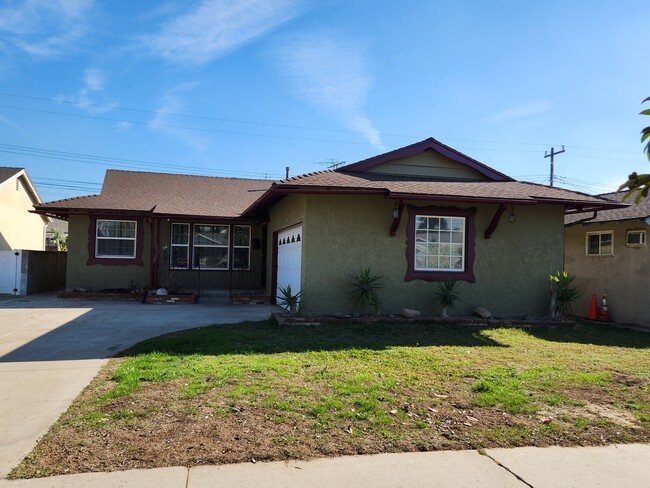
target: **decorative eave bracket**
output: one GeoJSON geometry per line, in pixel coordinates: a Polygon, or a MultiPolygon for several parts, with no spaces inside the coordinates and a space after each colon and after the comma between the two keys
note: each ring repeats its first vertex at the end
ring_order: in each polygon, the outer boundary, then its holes
{"type": "Polygon", "coordinates": [[[506,204],[500,204],[495,213],[489,225],[485,231],[484,236],[485,239],[490,239],[492,234],[496,229],[500,220],[501,216],[506,209],[506,204]]]}

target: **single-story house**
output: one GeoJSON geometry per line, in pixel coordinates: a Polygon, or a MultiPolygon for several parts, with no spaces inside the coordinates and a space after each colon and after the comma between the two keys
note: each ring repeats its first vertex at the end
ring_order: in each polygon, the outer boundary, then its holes
{"type": "Polygon", "coordinates": [[[321,171],[274,181],[108,170],[100,194],[51,202],[35,206],[38,213],[69,220],[67,287],[91,289],[170,286],[189,289],[260,290],[274,297],[279,286],[291,285],[293,291],[301,291],[307,312],[353,312],[349,278],[365,266],[383,276],[381,296],[383,312],[398,312],[403,306],[437,314],[436,282],[450,278],[463,282],[462,300],[452,313],[468,313],[480,304],[501,316],[546,314],[549,302],[548,276],[563,268],[564,214],[620,207],[602,198],[515,180],[431,138],[424,141],[334,170],[321,171]]]}
{"type": "Polygon", "coordinates": [[[43,215],[38,215],[31,213],[34,205],[40,204],[41,200],[25,169],[10,167],[0,167],[0,251],[25,250],[45,250],[45,229],[50,219],[43,215]]]}
{"type": "MultiPolygon", "coordinates": [[[[565,219],[565,268],[576,276],[575,285],[581,292],[581,296],[572,309],[575,314],[584,317],[588,316],[592,295],[596,292],[598,306],[600,306],[602,294],[607,294],[608,308],[611,319],[618,322],[650,326],[650,302],[647,297],[650,286],[650,254],[647,244],[647,235],[650,223],[650,198],[644,198],[637,205],[632,198],[628,207],[613,209],[605,209],[582,215],[568,215],[565,219]]],[[[617,203],[622,201],[624,193],[611,193],[598,196],[617,203]]]]}

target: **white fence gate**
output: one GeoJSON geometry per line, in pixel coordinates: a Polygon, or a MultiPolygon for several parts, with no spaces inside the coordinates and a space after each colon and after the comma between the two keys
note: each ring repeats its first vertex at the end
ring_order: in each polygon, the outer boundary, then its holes
{"type": "Polygon", "coordinates": [[[0,251],[0,294],[20,294],[21,284],[21,271],[22,251],[18,250],[19,251],[0,251]]]}

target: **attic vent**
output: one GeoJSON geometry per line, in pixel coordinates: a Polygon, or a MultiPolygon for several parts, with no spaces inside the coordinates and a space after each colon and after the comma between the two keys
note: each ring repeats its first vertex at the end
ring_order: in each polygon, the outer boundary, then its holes
{"type": "Polygon", "coordinates": [[[16,191],[19,191],[20,185],[20,183],[18,179],[16,179],[15,186],[16,191]]]}

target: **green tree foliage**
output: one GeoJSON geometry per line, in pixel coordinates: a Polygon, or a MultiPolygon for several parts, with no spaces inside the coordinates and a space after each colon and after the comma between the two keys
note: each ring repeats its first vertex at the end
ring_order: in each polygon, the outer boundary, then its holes
{"type": "MultiPolygon", "coordinates": [[[[617,191],[626,190],[622,201],[624,201],[633,196],[635,203],[639,203],[641,199],[647,197],[650,190],[650,174],[642,174],[640,175],[635,172],[628,176],[628,181],[621,185],[617,191]]],[[[650,162],[650,125],[641,131],[641,143],[645,142],[644,152],[650,162]]],[[[641,115],[650,115],[650,109],[645,109],[640,112],[641,115]]],[[[650,97],[648,97],[641,102],[644,103],[650,101],[650,97]]]]}

